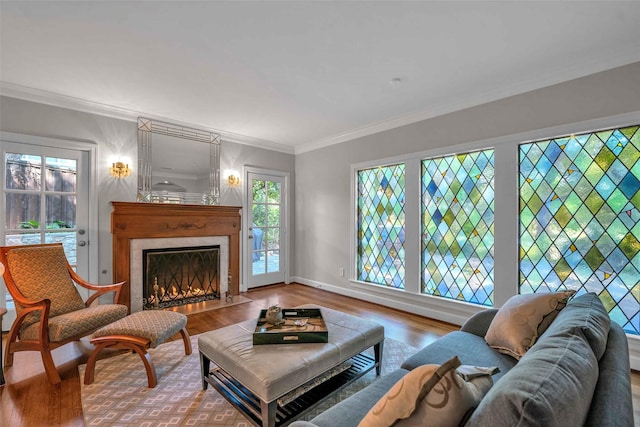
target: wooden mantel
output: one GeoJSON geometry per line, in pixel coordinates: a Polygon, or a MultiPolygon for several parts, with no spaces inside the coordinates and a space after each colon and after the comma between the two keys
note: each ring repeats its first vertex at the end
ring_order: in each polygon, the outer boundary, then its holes
{"type": "Polygon", "coordinates": [[[229,240],[229,272],[231,276],[228,288],[230,295],[239,295],[240,238],[241,224],[240,207],[234,206],[187,205],[173,204],[123,202],[111,202],[113,209],[111,219],[111,228],[113,243],[113,278],[114,282],[126,281],[121,293],[119,302],[130,308],[130,287],[131,255],[130,240],[135,239],[214,236],[227,236],[229,240]]]}

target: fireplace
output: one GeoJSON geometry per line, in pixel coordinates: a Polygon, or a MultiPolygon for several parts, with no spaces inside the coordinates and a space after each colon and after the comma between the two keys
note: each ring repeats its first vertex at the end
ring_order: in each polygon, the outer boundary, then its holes
{"type": "MultiPolygon", "coordinates": [[[[218,247],[218,258],[219,262],[218,275],[218,294],[225,297],[230,289],[229,283],[230,265],[229,239],[225,236],[202,236],[200,237],[177,237],[132,239],[130,245],[130,304],[131,313],[143,310],[149,295],[145,288],[146,284],[145,275],[145,252],[152,251],[175,250],[181,248],[194,248],[199,249],[211,247],[218,247]]],[[[158,285],[160,287],[165,286],[160,279],[158,285]]],[[[153,278],[151,278],[151,287],[153,287],[153,278]]],[[[164,291],[167,292],[167,286],[164,291]]]]}
{"type": "Polygon", "coordinates": [[[157,249],[219,247],[218,257],[219,263],[216,282],[218,296],[239,295],[240,233],[240,207],[199,205],[182,205],[154,203],[112,202],[113,208],[111,226],[113,241],[113,282],[125,282],[119,299],[120,303],[128,306],[131,312],[143,310],[143,299],[149,298],[148,291],[143,290],[143,251],[157,249]]]}
{"type": "Polygon", "coordinates": [[[142,250],[143,268],[143,283],[142,304],[144,310],[170,307],[212,300],[220,298],[220,245],[208,246],[150,249],[142,250]]]}

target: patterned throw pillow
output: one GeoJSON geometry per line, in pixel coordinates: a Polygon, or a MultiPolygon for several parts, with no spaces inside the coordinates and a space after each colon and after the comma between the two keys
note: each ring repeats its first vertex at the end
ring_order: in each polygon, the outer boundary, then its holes
{"type": "Polygon", "coordinates": [[[486,342],[497,351],[519,359],[528,351],[564,307],[575,292],[574,290],[551,293],[527,294],[516,295],[510,298],[499,310],[492,321],[485,336],[486,342]]]}
{"type": "Polygon", "coordinates": [[[374,406],[360,423],[358,427],[407,426],[425,426],[452,427],[460,425],[467,419],[493,384],[491,375],[497,372],[497,368],[485,368],[466,366],[460,366],[459,358],[455,357],[441,365],[427,364],[414,369],[397,382],[374,406]]]}

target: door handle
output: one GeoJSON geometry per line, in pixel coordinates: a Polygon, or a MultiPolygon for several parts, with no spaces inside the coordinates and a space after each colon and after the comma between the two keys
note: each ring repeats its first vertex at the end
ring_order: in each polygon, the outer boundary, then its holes
{"type": "Polygon", "coordinates": [[[78,241],[77,244],[78,246],[82,247],[86,246],[87,243],[84,241],[78,241]]]}

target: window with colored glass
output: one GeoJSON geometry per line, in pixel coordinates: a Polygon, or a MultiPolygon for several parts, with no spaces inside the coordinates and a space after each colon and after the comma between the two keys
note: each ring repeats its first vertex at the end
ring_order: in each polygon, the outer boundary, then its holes
{"type": "Polygon", "coordinates": [[[421,226],[422,232],[421,253],[422,273],[421,293],[488,306],[493,306],[494,276],[494,153],[492,149],[422,160],[422,181],[421,226]]]}
{"type": "Polygon", "coordinates": [[[577,293],[594,292],[599,295],[610,315],[611,319],[621,325],[628,334],[640,335],[640,126],[630,126],[521,144],[519,148],[520,210],[519,230],[520,246],[519,264],[520,274],[520,293],[547,292],[573,288],[577,293]]]}
{"type": "Polygon", "coordinates": [[[405,164],[396,164],[367,169],[357,170],[357,186],[358,190],[357,211],[357,280],[393,288],[404,289],[405,283],[405,164]]]}

